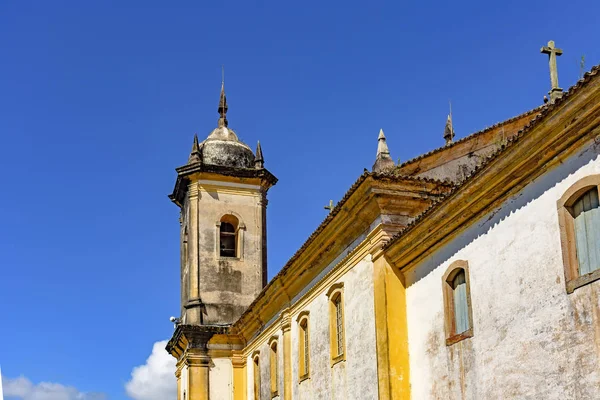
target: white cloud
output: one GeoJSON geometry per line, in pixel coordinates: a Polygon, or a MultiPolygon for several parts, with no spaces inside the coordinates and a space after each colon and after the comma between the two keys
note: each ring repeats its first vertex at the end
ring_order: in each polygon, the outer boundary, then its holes
{"type": "Polygon", "coordinates": [[[177,398],[175,371],[176,365],[175,358],[168,354],[165,348],[167,341],[161,341],[154,344],[152,352],[144,364],[133,368],[130,381],[126,383],[125,388],[128,396],[135,400],[173,400],[177,398]]]}
{"type": "Polygon", "coordinates": [[[21,375],[20,377],[13,379],[2,377],[4,396],[9,399],[13,398],[23,400],[103,400],[107,398],[103,393],[87,393],[81,392],[74,387],[70,386],[66,386],[58,383],[44,382],[34,384],[28,379],[21,375]]]}

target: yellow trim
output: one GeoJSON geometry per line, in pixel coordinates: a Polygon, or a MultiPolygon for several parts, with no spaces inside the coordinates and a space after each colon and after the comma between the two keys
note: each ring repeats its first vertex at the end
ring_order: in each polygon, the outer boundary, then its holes
{"type": "Polygon", "coordinates": [[[297,318],[298,336],[298,377],[300,383],[310,377],[310,330],[309,311],[302,311],[297,318]],[[307,347],[309,350],[308,354],[306,351],[307,347]]]}
{"type": "Polygon", "coordinates": [[[258,352],[256,352],[256,354],[252,357],[253,367],[253,387],[254,399],[258,400],[259,398],[260,400],[261,385],[260,372],[260,358],[258,352]]]}
{"type": "Polygon", "coordinates": [[[269,365],[270,373],[270,377],[271,397],[275,397],[278,396],[279,390],[278,391],[279,384],[278,380],[279,376],[278,372],[279,368],[278,361],[279,361],[278,352],[278,337],[272,337],[269,341],[270,355],[269,359],[270,363],[269,365]]]}
{"type": "MultiPolygon", "coordinates": [[[[415,215],[430,206],[432,202],[451,190],[450,186],[432,182],[399,178],[391,178],[387,179],[368,176],[359,180],[344,203],[344,207],[337,210],[336,214],[319,228],[311,238],[283,269],[264,289],[255,300],[250,308],[233,324],[233,328],[249,342],[253,342],[264,328],[267,321],[274,321],[281,310],[290,306],[290,299],[300,295],[331,264],[342,254],[355,254],[354,248],[350,248],[367,232],[367,239],[362,241],[361,245],[369,249],[366,253],[374,252],[373,246],[380,248],[382,243],[373,243],[369,239],[376,230],[382,215],[397,215],[399,222],[386,227],[388,237],[396,233],[402,226],[402,221],[408,222],[407,215],[415,215]],[[408,201],[398,201],[398,197],[404,198],[408,201]]],[[[349,258],[344,256],[344,262],[335,264],[343,268],[349,258]]]]}
{"type": "Polygon", "coordinates": [[[401,273],[392,267],[384,257],[379,257],[373,262],[374,280],[374,296],[376,331],[376,338],[379,400],[396,399],[410,399],[410,370],[408,346],[408,336],[406,310],[406,299],[404,279],[401,273]]]}
{"type": "Polygon", "coordinates": [[[210,360],[207,356],[201,355],[197,356],[193,355],[189,355],[186,361],[188,365],[188,386],[187,395],[189,400],[209,400],[209,366],[210,360]]]}
{"type": "Polygon", "coordinates": [[[260,188],[241,188],[221,186],[215,185],[203,184],[199,183],[198,186],[199,190],[208,193],[214,193],[231,195],[240,196],[248,196],[261,197],[260,188]]]}
{"type": "MultiPolygon", "coordinates": [[[[297,311],[304,309],[318,297],[326,292],[325,289],[331,287],[349,271],[362,261],[369,257],[370,262],[369,252],[375,248],[381,248],[381,243],[379,239],[382,231],[382,225],[378,225],[367,236],[364,240],[345,257],[339,262],[318,282],[312,287],[288,309],[283,310],[279,315],[271,324],[267,325],[266,329],[247,343],[244,353],[248,356],[255,350],[259,348],[273,335],[280,329],[281,318],[281,314],[287,312],[293,316],[297,311]]],[[[260,324],[263,325],[263,322],[259,320],[260,324]]]]}
{"type": "Polygon", "coordinates": [[[291,337],[291,326],[290,315],[288,311],[284,311],[282,314],[282,322],[281,327],[283,338],[283,355],[284,385],[283,400],[292,400],[292,360],[291,337]]]}
{"type": "Polygon", "coordinates": [[[232,356],[233,376],[233,400],[246,400],[247,376],[246,359],[240,354],[235,354],[232,356]]]}

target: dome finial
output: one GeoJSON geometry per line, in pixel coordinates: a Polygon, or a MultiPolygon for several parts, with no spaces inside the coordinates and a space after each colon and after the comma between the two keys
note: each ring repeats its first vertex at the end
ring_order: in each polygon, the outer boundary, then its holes
{"type": "Polygon", "coordinates": [[[202,161],[202,157],[201,150],[199,145],[197,133],[196,135],[195,133],[194,137],[192,149],[188,160],[188,164],[190,164],[202,161]]]}
{"type": "Polygon", "coordinates": [[[264,160],[262,152],[262,147],[261,149],[260,141],[258,141],[256,150],[255,163],[255,168],[258,169],[263,169],[264,167],[264,160]]]}
{"type": "Polygon", "coordinates": [[[452,111],[451,102],[449,102],[449,114],[448,114],[443,136],[446,142],[446,144],[452,143],[455,135],[452,119],[452,111]]]}
{"type": "Polygon", "coordinates": [[[218,127],[228,126],[228,122],[226,116],[227,111],[228,109],[226,97],[224,87],[224,66],[222,66],[222,83],[219,103],[218,112],[220,116],[218,123],[218,127]]]}

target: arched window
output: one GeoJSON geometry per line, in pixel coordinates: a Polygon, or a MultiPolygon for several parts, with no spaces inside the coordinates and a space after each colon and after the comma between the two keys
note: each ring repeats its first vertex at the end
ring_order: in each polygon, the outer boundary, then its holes
{"type": "Polygon", "coordinates": [[[270,375],[271,393],[271,397],[278,396],[278,344],[276,338],[272,338],[270,344],[270,375]]]}
{"type": "Polygon", "coordinates": [[[594,175],[583,178],[569,188],[557,203],[559,215],[559,223],[567,292],[571,293],[577,288],[594,281],[600,279],[600,208],[599,195],[600,175],[594,175]]]}
{"type": "Polygon", "coordinates": [[[337,283],[330,288],[327,294],[329,298],[330,308],[330,348],[332,364],[345,360],[345,344],[344,313],[343,290],[343,283],[337,283]]]}
{"type": "Polygon", "coordinates": [[[309,317],[308,311],[304,311],[299,314],[298,320],[298,362],[299,380],[302,381],[309,377],[310,369],[309,334],[309,317]]]}
{"type": "Polygon", "coordinates": [[[257,353],[253,358],[253,364],[254,386],[254,399],[256,400],[260,400],[260,373],[259,356],[257,353]]]}
{"type": "Polygon", "coordinates": [[[443,278],[443,286],[445,323],[446,333],[446,344],[450,345],[469,337],[473,337],[473,329],[472,316],[468,270],[468,262],[459,259],[451,264],[443,278]]]}
{"type": "Polygon", "coordinates": [[[220,256],[225,257],[238,257],[238,229],[239,221],[234,215],[226,215],[221,218],[219,229],[219,242],[220,256]]]}

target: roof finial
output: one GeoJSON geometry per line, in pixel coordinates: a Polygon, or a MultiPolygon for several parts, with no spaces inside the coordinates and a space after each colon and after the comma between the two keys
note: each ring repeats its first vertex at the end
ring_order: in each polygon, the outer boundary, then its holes
{"type": "Polygon", "coordinates": [[[450,112],[448,116],[447,115],[447,119],[444,131],[444,139],[446,140],[446,144],[452,143],[453,140],[455,135],[454,128],[453,130],[452,113],[451,102],[449,102],[450,112]]]}
{"type": "Polygon", "coordinates": [[[228,108],[227,103],[224,86],[224,66],[222,66],[222,82],[218,112],[220,116],[218,123],[218,127],[227,127],[228,123],[226,115],[228,108]]]}
{"type": "Polygon", "coordinates": [[[558,98],[562,96],[562,90],[559,86],[558,81],[558,75],[557,68],[556,57],[562,55],[563,52],[562,49],[556,48],[554,41],[548,41],[548,45],[541,48],[541,53],[548,54],[549,56],[549,61],[551,84],[551,90],[549,91],[550,97],[550,101],[553,102],[558,98]]]}
{"type": "Polygon", "coordinates": [[[393,168],[395,164],[393,160],[390,155],[389,149],[387,145],[386,140],[383,130],[384,129],[380,129],[378,140],[378,144],[377,151],[376,160],[372,168],[374,172],[381,172],[387,169],[393,168]]]}
{"type": "Polygon", "coordinates": [[[260,141],[258,141],[256,150],[255,163],[255,168],[258,169],[263,169],[264,167],[264,162],[261,145],[260,146],[260,141]]]}
{"type": "Polygon", "coordinates": [[[201,162],[202,158],[202,155],[198,140],[197,134],[195,134],[194,137],[192,149],[188,160],[188,164],[196,163],[197,162],[201,162]]]}
{"type": "Polygon", "coordinates": [[[325,208],[324,209],[330,210],[329,211],[329,213],[331,213],[335,207],[333,200],[330,200],[328,205],[323,207],[325,208]]]}

